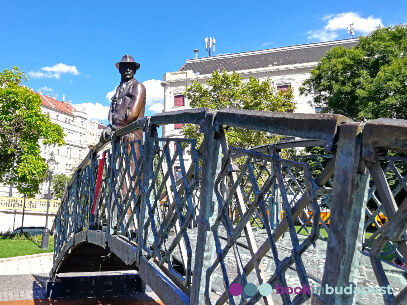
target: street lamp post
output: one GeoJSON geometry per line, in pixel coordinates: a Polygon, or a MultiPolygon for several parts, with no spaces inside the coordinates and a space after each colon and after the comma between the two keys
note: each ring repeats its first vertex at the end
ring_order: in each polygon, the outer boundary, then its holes
{"type": "Polygon", "coordinates": [[[48,161],[48,179],[49,183],[48,187],[47,204],[46,215],[46,219],[45,226],[43,231],[41,245],[41,249],[48,249],[49,245],[49,236],[48,223],[49,209],[51,193],[51,184],[53,171],[56,164],[56,162],[53,153],[51,153],[50,158],[48,161]]]}

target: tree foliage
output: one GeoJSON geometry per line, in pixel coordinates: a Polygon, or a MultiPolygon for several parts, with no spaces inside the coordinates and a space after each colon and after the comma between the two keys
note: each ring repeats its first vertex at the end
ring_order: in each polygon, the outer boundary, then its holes
{"type": "MultiPolygon", "coordinates": [[[[222,74],[216,71],[212,73],[212,77],[206,81],[206,86],[195,81],[190,85],[186,87],[185,95],[190,102],[191,108],[203,108],[205,107],[217,110],[224,108],[231,108],[264,111],[283,112],[294,110],[293,95],[291,91],[276,93],[273,82],[269,79],[262,81],[251,76],[247,82],[243,81],[243,77],[235,72],[229,74],[224,70],[222,74]]],[[[232,127],[229,127],[225,133],[229,144],[237,147],[244,148],[257,146],[269,143],[276,139],[263,132],[257,132],[252,130],[232,127]]],[[[202,141],[203,135],[199,133],[199,126],[188,124],[181,130],[185,137],[190,138],[197,138],[199,143],[202,141]]]]}
{"type": "Polygon", "coordinates": [[[52,186],[54,194],[54,198],[62,198],[63,195],[65,191],[65,187],[67,186],[71,179],[69,176],[61,173],[59,174],[55,174],[53,177],[52,182],[52,186]]]}
{"type": "Polygon", "coordinates": [[[311,71],[311,77],[305,81],[300,91],[304,94],[312,93],[315,89],[321,93],[313,98],[316,105],[323,107],[322,112],[327,113],[331,112],[344,115],[358,121],[365,121],[381,117],[398,118],[407,119],[407,25],[399,25],[394,27],[380,28],[365,37],[360,37],[358,45],[350,49],[342,47],[336,47],[327,52],[326,57],[322,58],[317,67],[311,71]]]}
{"type": "Polygon", "coordinates": [[[45,159],[40,156],[40,148],[39,141],[42,140],[43,145],[50,144],[56,144],[60,145],[64,144],[63,135],[63,129],[58,125],[51,122],[48,115],[41,113],[41,100],[39,96],[26,87],[21,85],[22,81],[27,79],[24,74],[16,66],[11,70],[5,70],[0,73],[0,183],[12,184],[18,189],[20,193],[31,196],[38,192],[40,183],[46,178],[48,167],[45,159]]]}

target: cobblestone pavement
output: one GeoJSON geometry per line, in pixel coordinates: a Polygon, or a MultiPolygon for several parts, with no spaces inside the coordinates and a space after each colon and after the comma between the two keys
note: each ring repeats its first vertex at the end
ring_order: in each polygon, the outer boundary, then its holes
{"type": "Polygon", "coordinates": [[[28,274],[22,275],[0,275],[0,301],[26,300],[45,299],[45,290],[36,282],[32,276],[28,274]]]}
{"type": "MultiPolygon", "coordinates": [[[[310,287],[320,287],[322,280],[325,263],[327,242],[318,239],[314,246],[311,246],[300,256],[308,277],[310,287]]],[[[360,258],[360,263],[358,271],[358,280],[356,284],[357,287],[378,287],[378,282],[371,266],[370,258],[362,254],[360,258]]],[[[407,285],[407,270],[399,268],[387,263],[383,263],[383,267],[385,271],[391,286],[396,295],[407,285]]],[[[217,299],[225,292],[222,269],[218,266],[211,276],[213,296],[218,295],[213,299],[217,299]]],[[[230,250],[224,259],[226,270],[229,280],[233,280],[237,276],[239,271],[234,251],[230,250]]],[[[284,234],[277,242],[278,253],[280,261],[292,254],[292,244],[289,234],[284,234]]],[[[355,305],[370,305],[383,304],[383,298],[381,294],[370,294],[365,295],[361,294],[356,295],[355,305]]],[[[245,265],[252,257],[247,247],[241,247],[247,243],[243,232],[241,236],[238,240],[239,244],[237,248],[240,261],[245,265]]],[[[302,287],[294,264],[285,272],[285,276],[287,283],[287,287],[302,287]]],[[[270,277],[275,271],[275,266],[272,252],[270,249],[267,254],[262,260],[262,262],[266,276],[270,277]]],[[[266,233],[262,230],[254,229],[256,240],[260,246],[267,237],[266,233]]],[[[188,235],[190,239],[192,250],[196,246],[197,230],[188,230],[188,235]]],[[[247,277],[247,282],[260,286],[254,270],[247,277]]],[[[273,291],[272,296],[275,305],[282,304],[282,298],[273,291]]],[[[302,235],[297,235],[300,243],[307,237],[302,235]]],[[[220,242],[222,248],[226,245],[226,241],[222,238],[220,242]]],[[[235,297],[236,304],[240,303],[241,297],[235,297]]],[[[219,230],[221,236],[227,236],[226,232],[219,230]]],[[[303,304],[307,305],[311,304],[310,299],[303,304]]],[[[264,304],[263,299],[255,304],[264,304]]],[[[194,266],[194,257],[192,257],[192,266],[194,266]]],[[[175,255],[179,255],[176,249],[175,255]]]]}
{"type": "Polygon", "coordinates": [[[45,274],[47,276],[52,266],[52,253],[45,253],[47,254],[42,254],[0,259],[0,301],[29,300],[45,299],[45,289],[35,280],[31,274],[45,274]]]}

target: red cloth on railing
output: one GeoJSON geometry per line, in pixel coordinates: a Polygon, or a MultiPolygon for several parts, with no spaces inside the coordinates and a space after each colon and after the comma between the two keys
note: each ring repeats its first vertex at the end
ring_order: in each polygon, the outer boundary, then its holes
{"type": "Polygon", "coordinates": [[[98,171],[96,187],[94,201],[92,212],[92,215],[94,215],[97,202],[97,199],[101,183],[102,179],[104,163],[106,152],[103,152],[102,158],[99,160],[99,164],[98,171]]]}

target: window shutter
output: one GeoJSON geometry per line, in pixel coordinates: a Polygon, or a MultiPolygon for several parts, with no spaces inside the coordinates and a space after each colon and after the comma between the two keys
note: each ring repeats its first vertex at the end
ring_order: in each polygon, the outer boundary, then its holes
{"type": "Polygon", "coordinates": [[[278,93],[279,92],[285,92],[289,91],[290,87],[289,85],[280,85],[282,86],[277,86],[278,93]]]}
{"type": "Polygon", "coordinates": [[[179,96],[174,96],[174,106],[177,107],[184,106],[184,96],[182,95],[177,95],[179,96]]]}

